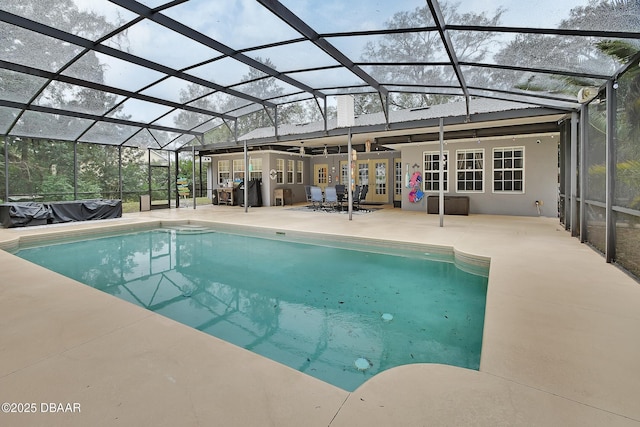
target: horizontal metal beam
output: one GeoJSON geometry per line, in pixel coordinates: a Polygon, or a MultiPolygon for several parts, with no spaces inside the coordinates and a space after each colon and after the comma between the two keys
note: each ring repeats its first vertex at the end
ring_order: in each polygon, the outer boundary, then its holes
{"type": "Polygon", "coordinates": [[[198,135],[202,135],[202,133],[186,129],[182,129],[134,121],[121,119],[74,111],[64,110],[49,107],[4,100],[0,99],[0,107],[3,107],[40,112],[44,113],[91,120],[98,122],[105,122],[136,127],[183,134],[198,135]]]}
{"type": "Polygon", "coordinates": [[[560,35],[582,37],[620,38],[627,39],[640,39],[640,32],[634,32],[594,30],[586,28],[584,29],[545,28],[523,27],[495,26],[463,25],[458,25],[448,24],[445,28],[449,30],[466,31],[506,33],[529,34],[554,35],[560,35]]]}
{"type": "MultiPolygon", "coordinates": [[[[525,135],[541,133],[558,132],[558,125],[554,122],[546,122],[542,123],[505,126],[486,128],[449,131],[444,131],[444,139],[448,141],[461,139],[490,138],[500,136],[506,136],[525,135]]],[[[412,143],[436,142],[439,141],[439,134],[436,129],[432,132],[424,133],[412,133],[410,136],[412,143]]],[[[381,137],[376,138],[376,141],[381,144],[392,144],[407,143],[407,139],[408,135],[401,136],[381,137]]]]}
{"type": "MultiPolygon", "coordinates": [[[[494,127],[497,131],[493,132],[485,128],[477,130],[483,137],[518,134],[519,130],[529,133],[557,131],[557,124],[555,120],[544,119],[544,117],[561,115],[567,112],[561,109],[539,107],[522,110],[512,110],[472,114],[473,126],[477,126],[477,123],[514,119],[534,118],[538,117],[544,120],[537,128],[533,125],[519,125],[494,127]]],[[[407,142],[407,134],[417,135],[416,129],[433,128],[437,141],[438,133],[439,118],[433,118],[404,122],[384,123],[373,125],[351,127],[351,134],[357,134],[382,133],[392,131],[407,131],[402,136],[394,137],[375,137],[379,142],[385,138],[401,138],[393,143],[407,142]]],[[[249,146],[272,145],[303,140],[307,141],[324,138],[348,135],[348,128],[337,128],[326,131],[318,131],[250,139],[248,140],[249,146]]],[[[464,115],[458,116],[446,117],[444,122],[445,126],[470,124],[464,115]]],[[[228,149],[237,146],[234,142],[222,143],[206,145],[211,149],[228,149]]],[[[430,132],[422,132],[421,134],[430,134],[430,132]]]]}
{"type": "Polygon", "coordinates": [[[470,62],[462,61],[459,65],[466,66],[471,66],[484,68],[506,70],[526,72],[530,72],[563,76],[567,76],[585,78],[590,78],[606,80],[612,77],[609,75],[600,74],[554,69],[546,69],[530,67],[516,66],[470,62]]]}
{"type": "Polygon", "coordinates": [[[34,76],[41,77],[50,80],[55,80],[100,91],[119,95],[152,103],[202,114],[231,120],[235,119],[235,117],[205,109],[194,107],[184,104],[125,90],[102,84],[89,81],[55,73],[35,68],[0,60],[0,68],[34,76]]]}
{"type": "MultiPolygon", "coordinates": [[[[582,37],[618,38],[629,39],[640,39],[640,33],[623,31],[607,30],[579,29],[549,28],[525,27],[497,26],[471,25],[465,24],[445,24],[444,29],[454,31],[468,31],[496,33],[512,33],[552,35],[558,35],[582,37]]],[[[425,27],[412,27],[372,30],[363,30],[343,32],[325,33],[320,33],[319,36],[323,38],[378,35],[399,34],[407,34],[425,32],[435,32],[439,30],[439,26],[429,26],[425,27]]]]}
{"type": "Polygon", "coordinates": [[[483,98],[493,99],[531,105],[535,105],[548,108],[560,109],[566,112],[576,111],[580,106],[579,102],[560,98],[547,96],[545,94],[525,93],[514,91],[497,90],[493,89],[469,87],[472,96],[483,98]]]}

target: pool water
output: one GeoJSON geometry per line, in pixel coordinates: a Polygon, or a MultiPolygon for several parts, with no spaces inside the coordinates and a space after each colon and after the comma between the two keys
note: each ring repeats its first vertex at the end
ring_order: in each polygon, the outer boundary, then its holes
{"type": "Polygon", "coordinates": [[[331,246],[327,241],[317,244],[289,241],[284,236],[256,237],[204,229],[163,228],[88,240],[21,249],[16,255],[81,282],[269,358],[349,391],[353,390],[377,373],[396,366],[414,363],[440,363],[474,369],[479,369],[488,277],[463,271],[453,263],[430,260],[428,254],[404,250],[388,253],[371,252],[331,246]]]}

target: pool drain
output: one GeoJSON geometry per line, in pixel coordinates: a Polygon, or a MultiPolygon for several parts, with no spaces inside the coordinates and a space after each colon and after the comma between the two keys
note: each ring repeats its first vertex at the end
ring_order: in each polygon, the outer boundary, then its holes
{"type": "Polygon", "coordinates": [[[356,367],[359,371],[364,371],[368,369],[372,366],[372,364],[369,359],[363,357],[359,357],[361,358],[356,359],[354,363],[356,367]]]}
{"type": "Polygon", "coordinates": [[[393,315],[389,313],[384,313],[383,315],[382,313],[381,319],[386,322],[391,321],[393,319],[393,315]]]}

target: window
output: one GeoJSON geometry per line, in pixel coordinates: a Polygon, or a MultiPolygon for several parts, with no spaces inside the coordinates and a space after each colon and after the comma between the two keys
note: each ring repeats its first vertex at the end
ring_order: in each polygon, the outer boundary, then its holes
{"type": "Polygon", "coordinates": [[[484,192],[484,149],[470,149],[468,150],[456,150],[457,164],[457,192],[484,192]]]}
{"type": "Polygon", "coordinates": [[[231,177],[230,170],[230,164],[229,160],[218,160],[218,183],[221,187],[227,184],[231,177]]]}
{"type": "Polygon", "coordinates": [[[387,195],[387,160],[380,161],[374,162],[375,180],[375,195],[387,195]]]}
{"type": "Polygon", "coordinates": [[[250,158],[249,162],[250,168],[249,178],[250,180],[257,179],[262,179],[262,158],[250,158]]]}
{"type": "Polygon", "coordinates": [[[303,166],[304,164],[302,160],[298,160],[297,163],[296,173],[297,177],[297,183],[301,184],[304,183],[303,176],[304,168],[303,166]]]}
{"type": "Polygon", "coordinates": [[[394,184],[394,195],[402,195],[403,179],[402,163],[400,159],[394,159],[394,177],[395,175],[394,184]]]}
{"type": "MultiPolygon", "coordinates": [[[[440,155],[440,151],[435,151],[431,152],[423,152],[424,178],[424,192],[432,192],[439,191],[439,185],[440,155]]],[[[444,178],[443,191],[448,192],[448,162],[447,160],[450,152],[446,151],[443,154],[444,161],[443,166],[444,173],[443,180],[444,178]]]]}
{"type": "Polygon", "coordinates": [[[505,148],[494,148],[493,153],[493,192],[500,192],[524,193],[524,147],[507,147],[505,148]]]}
{"type": "Polygon", "coordinates": [[[350,170],[348,161],[341,161],[340,164],[340,184],[347,186],[349,185],[350,170]]]}
{"type": "Polygon", "coordinates": [[[287,160],[287,183],[292,184],[294,183],[294,169],[295,161],[293,160],[287,160]]]}
{"type": "Polygon", "coordinates": [[[315,165],[314,168],[315,180],[315,184],[324,188],[328,182],[328,169],[327,165],[315,165]]]}
{"type": "Polygon", "coordinates": [[[234,159],[233,162],[233,178],[234,182],[240,182],[244,180],[245,166],[244,159],[234,159]]]}
{"type": "Polygon", "coordinates": [[[368,161],[362,161],[357,163],[358,171],[358,181],[359,185],[368,185],[369,183],[369,165],[368,161]]]}
{"type": "Polygon", "coordinates": [[[276,184],[280,184],[284,183],[284,175],[285,163],[284,159],[276,159],[276,173],[277,171],[276,180],[276,184]]]}

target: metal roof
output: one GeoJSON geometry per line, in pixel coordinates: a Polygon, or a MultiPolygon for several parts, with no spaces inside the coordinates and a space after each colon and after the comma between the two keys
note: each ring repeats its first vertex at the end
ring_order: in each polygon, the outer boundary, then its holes
{"type": "Polygon", "coordinates": [[[287,140],[296,129],[303,135],[313,121],[321,125],[312,131],[327,135],[334,124],[336,96],[353,95],[367,115],[367,125],[387,129],[422,109],[451,103],[463,118],[474,114],[474,100],[496,100],[556,111],[578,110],[577,91],[582,87],[598,87],[613,79],[632,61],[637,61],[640,44],[640,0],[539,0],[533,4],[519,0],[447,2],[435,0],[349,0],[281,0],[2,0],[0,14],[0,135],[179,150],[191,144],[210,147],[248,139],[263,144],[287,140]],[[630,47],[631,54],[622,57],[610,54],[615,43],[630,47]]]}

